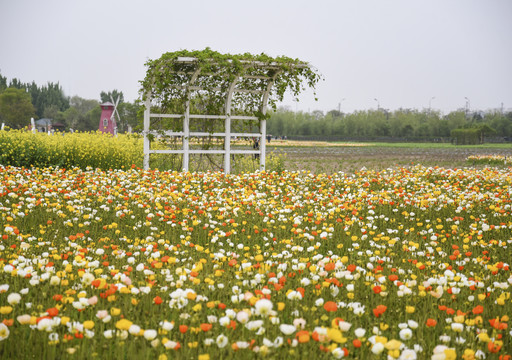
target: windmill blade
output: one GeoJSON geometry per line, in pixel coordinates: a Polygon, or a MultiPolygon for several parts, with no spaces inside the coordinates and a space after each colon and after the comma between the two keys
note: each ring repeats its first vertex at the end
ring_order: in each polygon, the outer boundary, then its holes
{"type": "Polygon", "coordinates": [[[113,113],[116,115],[118,121],[120,122],[121,121],[119,113],[117,109],[117,108],[116,106],[113,113]]]}
{"type": "Polygon", "coordinates": [[[114,118],[115,121],[117,116],[117,121],[121,122],[119,113],[117,109],[118,103],[119,105],[120,96],[117,97],[115,101],[114,100],[112,96],[113,95],[110,95],[110,99],[113,104],[114,104],[114,109],[111,118],[114,118]]]}

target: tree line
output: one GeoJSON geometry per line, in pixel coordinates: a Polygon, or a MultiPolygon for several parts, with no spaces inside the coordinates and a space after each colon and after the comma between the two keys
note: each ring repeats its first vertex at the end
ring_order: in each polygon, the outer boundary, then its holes
{"type": "MultiPolygon", "coordinates": [[[[326,113],[316,110],[312,112],[292,111],[288,108],[280,108],[271,114],[267,124],[267,133],[280,137],[291,137],[307,139],[322,138],[329,140],[345,139],[372,140],[384,138],[403,140],[446,141],[453,136],[453,131],[457,129],[480,129],[485,128],[508,140],[512,140],[512,112],[491,111],[487,112],[458,110],[442,115],[439,111],[408,109],[401,109],[390,111],[385,109],[373,110],[361,110],[348,113],[332,110],[326,113]]],[[[35,83],[24,83],[15,78],[9,80],[0,74],[0,121],[12,128],[22,128],[30,124],[30,118],[49,118],[58,123],[62,123],[67,130],[93,131],[98,129],[101,112],[100,103],[119,98],[118,110],[122,121],[118,126],[118,132],[126,132],[129,126],[133,128],[141,127],[142,121],[142,104],[137,100],[132,103],[124,101],[123,91],[114,90],[100,93],[99,99],[86,99],[78,96],[66,97],[59,83],[49,82],[41,87],[35,83]]]]}
{"type": "Polygon", "coordinates": [[[141,107],[138,101],[132,103],[124,101],[123,91],[114,90],[100,93],[99,100],[93,99],[86,99],[78,96],[66,97],[60,84],[49,82],[45,85],[40,86],[35,83],[24,83],[16,78],[9,80],[0,74],[0,122],[12,128],[19,129],[30,125],[30,118],[38,119],[49,118],[55,123],[62,123],[67,130],[71,129],[81,131],[93,131],[98,130],[101,111],[100,103],[111,101],[111,96],[115,99],[119,98],[118,109],[121,119],[121,123],[117,125],[120,132],[127,131],[129,126],[136,127],[141,119],[140,112],[141,107]]]}
{"type": "Polygon", "coordinates": [[[493,129],[495,133],[504,138],[512,138],[512,112],[503,113],[499,111],[481,112],[477,111],[471,112],[463,110],[453,111],[443,116],[439,111],[407,109],[401,109],[390,111],[382,109],[376,110],[362,110],[351,113],[344,113],[337,110],[333,110],[326,113],[316,110],[312,112],[294,112],[287,108],[280,108],[272,114],[267,124],[267,132],[278,137],[312,138],[339,139],[364,139],[373,140],[379,138],[394,138],[404,140],[444,141],[451,138],[453,129],[481,128],[485,125],[489,129],[493,129]]]}

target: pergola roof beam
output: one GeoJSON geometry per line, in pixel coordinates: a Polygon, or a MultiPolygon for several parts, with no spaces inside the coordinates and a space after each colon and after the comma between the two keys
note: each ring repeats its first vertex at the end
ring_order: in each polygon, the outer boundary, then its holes
{"type": "MultiPolygon", "coordinates": [[[[272,78],[273,77],[261,75],[255,75],[243,74],[245,75],[240,75],[241,78],[246,79],[253,79],[268,80],[272,78]]],[[[221,76],[226,77],[229,75],[224,74],[214,73],[200,73],[199,76],[221,76]]],[[[183,72],[185,71],[180,71],[174,72],[176,71],[171,71],[169,72],[174,73],[180,75],[191,75],[195,73],[195,71],[183,72]]]]}
{"type": "MultiPolygon", "coordinates": [[[[244,64],[248,64],[252,65],[259,66],[266,69],[281,69],[281,65],[275,62],[268,63],[260,61],[250,60],[239,60],[240,63],[244,64]]],[[[177,63],[194,63],[198,61],[198,59],[193,57],[179,57],[174,61],[177,63]]],[[[304,63],[299,63],[295,64],[289,65],[293,67],[304,68],[309,67],[309,65],[304,63]]],[[[210,62],[216,64],[215,60],[211,59],[210,62]]],[[[234,61],[228,58],[227,62],[232,62],[234,61]]]]}
{"type": "MultiPolygon", "coordinates": [[[[171,86],[170,88],[181,90],[193,90],[198,91],[205,90],[205,89],[199,86],[171,86]]],[[[233,91],[238,92],[261,94],[265,93],[265,90],[256,90],[244,89],[240,89],[235,88],[233,91]]],[[[224,89],[217,87],[218,88],[213,88],[209,90],[216,91],[226,91],[226,89],[224,89]]]]}

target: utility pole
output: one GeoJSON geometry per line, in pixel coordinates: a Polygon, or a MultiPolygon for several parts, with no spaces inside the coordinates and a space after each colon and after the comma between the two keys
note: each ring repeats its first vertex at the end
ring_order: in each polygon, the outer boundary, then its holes
{"type": "Polygon", "coordinates": [[[434,98],[435,100],[435,96],[434,96],[430,98],[429,103],[429,108],[428,113],[430,117],[431,114],[431,103],[434,98]]]}
{"type": "Polygon", "coordinates": [[[342,98],[338,104],[338,111],[341,115],[341,103],[347,98],[343,98],[343,100],[342,98]]]}

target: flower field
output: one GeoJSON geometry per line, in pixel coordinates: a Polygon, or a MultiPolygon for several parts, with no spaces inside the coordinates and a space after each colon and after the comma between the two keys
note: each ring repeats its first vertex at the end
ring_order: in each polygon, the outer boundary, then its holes
{"type": "Polygon", "coordinates": [[[218,173],[183,173],[132,169],[112,170],[0,167],[0,359],[56,358],[147,359],[309,358],[322,359],[512,359],[510,272],[512,233],[511,201],[512,175],[510,169],[453,169],[416,167],[326,175],[303,172],[275,172],[234,175],[218,173]]]}
{"type": "Polygon", "coordinates": [[[115,137],[100,132],[86,133],[81,132],[67,133],[56,133],[52,136],[42,133],[34,133],[23,130],[11,130],[7,131],[0,131],[0,147],[2,151],[0,155],[0,164],[23,167],[38,167],[59,166],[63,168],[79,167],[83,169],[88,167],[106,169],[127,168],[132,164],[142,165],[142,139],[138,136],[121,134],[115,137]]]}

